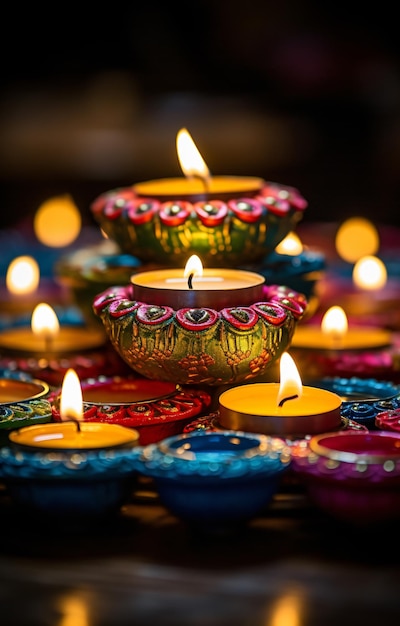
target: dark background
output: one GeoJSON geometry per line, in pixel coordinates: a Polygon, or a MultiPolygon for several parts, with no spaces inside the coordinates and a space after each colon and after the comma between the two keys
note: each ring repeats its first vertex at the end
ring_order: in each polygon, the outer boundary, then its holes
{"type": "Polygon", "coordinates": [[[176,132],[183,126],[189,130],[213,174],[253,175],[299,188],[310,204],[303,220],[335,221],[356,214],[389,224],[400,224],[398,212],[400,197],[400,66],[398,25],[395,7],[387,9],[384,3],[355,5],[351,3],[275,1],[149,1],[141,3],[94,5],[47,5],[45,10],[32,2],[23,8],[18,4],[4,9],[0,42],[1,76],[0,121],[0,207],[3,226],[34,213],[39,204],[53,194],[70,192],[86,220],[91,222],[90,203],[102,191],[152,178],[181,175],[175,148],[176,132]]]}

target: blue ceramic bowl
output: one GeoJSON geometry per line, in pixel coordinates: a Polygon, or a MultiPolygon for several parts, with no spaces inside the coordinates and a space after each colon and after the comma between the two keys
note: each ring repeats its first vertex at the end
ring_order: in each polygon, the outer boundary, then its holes
{"type": "Polygon", "coordinates": [[[134,463],[136,446],[126,449],[116,449],[93,451],[45,451],[33,452],[11,446],[0,448],[0,480],[5,484],[14,504],[29,514],[44,514],[47,518],[65,521],[91,519],[114,513],[120,508],[136,484],[137,474],[134,463]]]}
{"type": "Polygon", "coordinates": [[[229,527],[247,522],[270,503],[277,489],[281,475],[290,463],[290,452],[286,443],[280,439],[262,435],[231,431],[216,432],[205,431],[195,433],[183,434],[163,440],[162,442],[144,447],[138,458],[138,471],[153,478],[161,501],[173,514],[184,521],[204,529],[211,529],[229,527]]]}

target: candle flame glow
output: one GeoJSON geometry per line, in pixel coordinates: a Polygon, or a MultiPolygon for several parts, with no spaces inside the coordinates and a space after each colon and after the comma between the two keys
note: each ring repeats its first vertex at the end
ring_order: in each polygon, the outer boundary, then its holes
{"type": "Polygon", "coordinates": [[[353,269],[353,281],[356,286],[362,289],[369,290],[378,290],[385,286],[387,279],[387,271],[383,262],[378,258],[372,255],[362,257],[356,262],[353,269]]]}
{"type": "Polygon", "coordinates": [[[64,377],[62,387],[60,401],[60,415],[62,420],[74,420],[78,421],[83,419],[83,396],[80,381],[77,374],[74,369],[70,368],[67,371],[64,377]]]}
{"type": "Polygon", "coordinates": [[[60,325],[56,314],[52,307],[45,303],[41,303],[36,306],[32,314],[31,325],[33,333],[38,336],[50,337],[53,338],[58,334],[60,325]]]}
{"type": "Polygon", "coordinates": [[[9,265],[6,276],[6,284],[9,291],[16,295],[22,295],[32,293],[36,290],[39,284],[40,276],[39,267],[35,259],[29,256],[21,256],[14,259],[9,265]]]}
{"type": "Polygon", "coordinates": [[[66,195],[53,197],[44,202],[38,209],[34,217],[34,230],[37,237],[40,242],[48,247],[57,248],[63,247],[69,245],[75,241],[79,235],[81,230],[82,220],[80,212],[72,198],[67,193],[66,195]]]}
{"type": "Polygon", "coordinates": [[[296,365],[292,357],[286,352],[284,352],[281,357],[280,362],[280,385],[277,398],[277,405],[281,406],[284,401],[301,397],[303,391],[301,378],[296,365]]]}
{"type": "Polygon", "coordinates": [[[340,306],[332,306],[325,314],[321,323],[321,331],[326,335],[331,337],[333,342],[340,342],[348,330],[348,322],[346,314],[340,306]]]}
{"type": "Polygon", "coordinates": [[[362,217],[353,217],[346,220],[339,228],[336,234],[335,241],[336,250],[339,256],[344,260],[350,263],[354,263],[366,255],[374,255],[378,251],[380,243],[379,233],[373,223],[369,220],[362,217]]]}
{"type": "Polygon", "coordinates": [[[279,254],[294,256],[301,254],[303,250],[303,246],[301,241],[299,237],[295,233],[291,232],[281,241],[275,249],[275,251],[279,254]]]}
{"type": "Polygon", "coordinates": [[[185,128],[183,128],[178,132],[176,140],[177,153],[181,168],[186,177],[197,177],[206,182],[209,180],[210,176],[209,170],[191,136],[185,128]]]}
{"type": "Polygon", "coordinates": [[[200,258],[196,255],[192,255],[188,260],[185,267],[184,273],[184,277],[193,276],[203,276],[203,266],[200,258]]]}

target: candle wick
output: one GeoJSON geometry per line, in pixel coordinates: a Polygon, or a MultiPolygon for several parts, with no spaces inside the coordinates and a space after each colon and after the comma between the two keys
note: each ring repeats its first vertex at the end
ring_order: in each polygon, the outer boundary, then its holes
{"type": "Polygon", "coordinates": [[[210,187],[210,177],[208,176],[205,177],[197,174],[193,174],[192,177],[193,178],[198,179],[202,184],[204,188],[204,193],[207,194],[209,193],[210,187]]]}
{"type": "Polygon", "coordinates": [[[193,289],[193,285],[192,283],[194,275],[194,272],[193,272],[189,274],[188,279],[188,287],[189,289],[193,289]]]}
{"type": "Polygon", "coordinates": [[[280,401],[278,406],[281,407],[283,406],[285,402],[295,399],[299,397],[298,394],[294,394],[294,395],[284,398],[280,401]]]}
{"type": "Polygon", "coordinates": [[[51,352],[52,346],[53,337],[52,337],[51,333],[46,333],[44,338],[45,348],[45,353],[47,353],[51,352]]]}

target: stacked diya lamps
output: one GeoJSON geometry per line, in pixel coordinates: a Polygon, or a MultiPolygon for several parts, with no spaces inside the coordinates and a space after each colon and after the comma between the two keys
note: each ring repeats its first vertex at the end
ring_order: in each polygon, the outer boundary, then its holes
{"type": "MultiPolygon", "coordinates": [[[[175,515],[202,529],[241,525],[268,505],[277,489],[281,474],[291,466],[308,484],[317,454],[323,469],[312,473],[312,479],[323,480],[324,489],[336,489],[340,480],[337,514],[347,513],[347,486],[358,491],[363,477],[373,474],[380,490],[387,485],[392,503],[390,515],[400,515],[400,504],[396,491],[400,468],[397,436],[382,432],[376,441],[366,427],[342,416],[343,398],[332,390],[303,386],[295,372],[279,384],[256,382],[280,360],[285,366],[296,326],[307,312],[307,296],[287,285],[267,284],[264,275],[246,268],[262,263],[300,220],[307,203],[297,190],[251,177],[212,177],[186,131],[178,133],[178,143],[194,150],[196,164],[183,167],[186,178],[156,180],[106,192],[93,202],[92,212],[103,232],[118,244],[122,253],[139,259],[144,264],[134,270],[128,283],[110,285],[94,297],[93,310],[115,351],[132,372],[130,376],[96,377],[81,382],[83,396],[79,419],[72,418],[73,440],[82,439],[83,425],[119,427],[130,432],[129,450],[118,451],[118,461],[112,464],[111,477],[141,474],[153,478],[163,502],[175,515]],[[349,463],[358,480],[343,480],[342,464],[349,463]],[[314,438],[324,435],[323,444],[316,448],[314,438]],[[229,388],[216,398],[220,386],[229,388]],[[219,410],[209,413],[217,400],[219,410]],[[337,473],[327,470],[341,467],[337,473]]],[[[13,447],[2,451],[1,476],[13,483],[43,484],[37,468],[52,467],[50,475],[58,480],[59,465],[32,445],[32,430],[14,432],[11,442],[20,447],[17,456],[13,447]],[[20,448],[31,448],[26,456],[20,448]]],[[[115,456],[115,444],[108,445],[108,435],[101,436],[94,452],[90,449],[62,456],[62,480],[64,485],[84,467],[82,482],[97,480],[99,469],[115,456]]],[[[54,389],[49,397],[52,408],[52,424],[48,428],[56,430],[72,412],[62,408],[63,389],[54,389]]],[[[47,440],[47,433],[41,432],[35,442],[47,440]]],[[[41,491],[38,503],[50,502],[41,491]]],[[[75,495],[74,505],[80,506],[81,494],[75,495]]],[[[390,509],[379,509],[386,518],[390,509]]]]}

